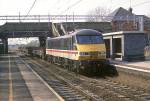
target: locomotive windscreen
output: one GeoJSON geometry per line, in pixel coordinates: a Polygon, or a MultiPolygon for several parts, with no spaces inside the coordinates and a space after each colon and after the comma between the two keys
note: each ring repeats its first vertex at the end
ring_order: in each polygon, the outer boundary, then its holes
{"type": "Polygon", "coordinates": [[[98,35],[78,35],[77,38],[77,43],[82,44],[99,44],[104,43],[102,36],[98,35]]]}

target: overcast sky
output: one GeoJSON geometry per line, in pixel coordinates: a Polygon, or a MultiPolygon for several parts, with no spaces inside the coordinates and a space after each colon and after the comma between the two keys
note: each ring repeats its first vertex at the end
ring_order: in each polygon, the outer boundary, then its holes
{"type": "MultiPolygon", "coordinates": [[[[125,8],[129,8],[130,6],[130,0],[40,0],[36,0],[36,2],[33,8],[30,13],[31,15],[34,14],[42,15],[43,14],[72,14],[73,12],[76,14],[87,14],[85,13],[92,9],[99,6],[102,7],[113,10],[121,6],[125,8]],[[74,3],[78,2],[77,4],[75,6],[71,7],[70,6],[74,4],[74,3]],[[65,12],[64,12],[68,7],[71,8],[65,12]]],[[[35,0],[0,0],[0,15],[19,15],[19,11],[21,14],[22,15],[26,15],[34,1],[35,0]]],[[[133,12],[137,14],[146,14],[150,13],[150,9],[149,4],[150,6],[150,0],[131,0],[131,7],[133,7],[133,12]]]]}
{"type": "MultiPolygon", "coordinates": [[[[29,14],[30,15],[35,15],[33,14],[39,15],[58,14],[56,15],[63,14],[73,14],[74,11],[74,14],[87,14],[87,12],[97,7],[100,7],[113,10],[117,9],[118,7],[122,7],[126,9],[127,9],[131,6],[133,8],[133,12],[136,14],[143,15],[150,15],[150,9],[149,4],[150,6],[150,0],[36,0],[34,7],[33,8],[29,14]],[[73,7],[71,6],[74,5],[73,7]]],[[[0,16],[7,15],[19,15],[19,11],[21,15],[26,15],[31,7],[33,3],[35,0],[0,0],[0,16]]],[[[9,41],[9,42],[14,43],[15,41],[13,42],[11,38],[9,41]]],[[[4,21],[0,21],[1,24],[6,22],[4,21]]],[[[19,42],[26,42],[21,40],[20,40],[19,42]]]]}

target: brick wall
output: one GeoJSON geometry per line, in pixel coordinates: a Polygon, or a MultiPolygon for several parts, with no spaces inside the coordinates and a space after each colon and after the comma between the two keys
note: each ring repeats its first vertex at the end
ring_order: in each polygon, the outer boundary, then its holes
{"type": "Polygon", "coordinates": [[[134,23],[133,21],[112,21],[112,30],[113,32],[120,31],[137,31],[138,29],[138,23],[134,23]]]}

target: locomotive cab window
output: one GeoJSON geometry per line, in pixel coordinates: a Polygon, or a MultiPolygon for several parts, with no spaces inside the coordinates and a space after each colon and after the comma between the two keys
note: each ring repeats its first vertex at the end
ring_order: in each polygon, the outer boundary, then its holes
{"type": "Polygon", "coordinates": [[[77,38],[77,43],[82,44],[99,44],[104,42],[102,36],[98,35],[78,35],[77,38]]]}

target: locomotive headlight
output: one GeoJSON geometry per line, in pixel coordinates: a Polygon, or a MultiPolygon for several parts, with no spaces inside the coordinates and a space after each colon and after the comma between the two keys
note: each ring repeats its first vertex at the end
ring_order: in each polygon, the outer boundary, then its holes
{"type": "Polygon", "coordinates": [[[102,51],[103,52],[98,52],[98,56],[102,56],[106,55],[106,52],[102,51]]]}
{"type": "Polygon", "coordinates": [[[89,52],[80,52],[79,54],[82,56],[89,55],[90,55],[89,52]]]}
{"type": "Polygon", "coordinates": [[[104,51],[102,51],[101,54],[105,55],[107,53],[104,51]]]}

